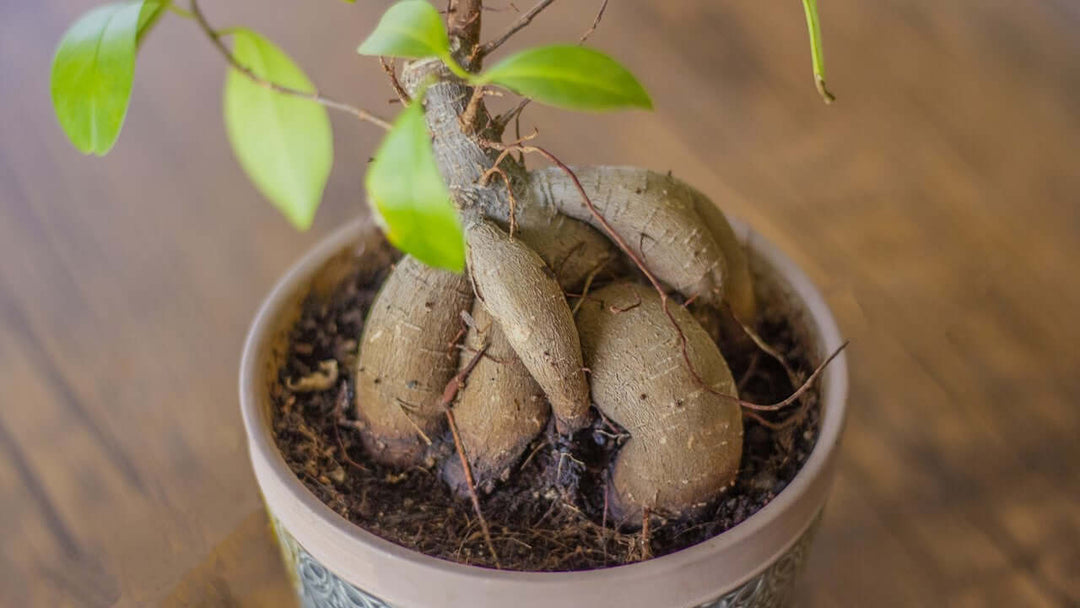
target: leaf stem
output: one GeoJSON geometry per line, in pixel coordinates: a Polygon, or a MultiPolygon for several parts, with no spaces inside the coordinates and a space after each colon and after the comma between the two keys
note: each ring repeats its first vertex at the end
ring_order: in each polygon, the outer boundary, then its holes
{"type": "Polygon", "coordinates": [[[440,57],[443,62],[452,73],[470,83],[476,76],[465,69],[448,53],[440,57]]]}
{"type": "Polygon", "coordinates": [[[215,30],[207,20],[199,5],[197,0],[190,0],[190,14],[220,53],[224,56],[230,66],[257,84],[278,93],[310,100],[327,107],[353,115],[359,119],[388,130],[392,127],[389,122],[361,108],[328,98],[315,91],[304,91],[283,86],[261,77],[250,68],[240,63],[232,54],[221,39],[223,33],[215,30]]]}
{"type": "Polygon", "coordinates": [[[166,3],[166,9],[171,12],[177,15],[186,19],[195,20],[196,18],[193,13],[178,6],[176,6],[174,2],[170,1],[166,3]]]}
{"type": "Polygon", "coordinates": [[[803,0],[803,4],[810,38],[812,63],[813,72],[815,77],[815,83],[819,93],[827,105],[835,101],[835,96],[826,88],[825,77],[825,68],[821,32],[817,8],[817,0],[803,0]]]}

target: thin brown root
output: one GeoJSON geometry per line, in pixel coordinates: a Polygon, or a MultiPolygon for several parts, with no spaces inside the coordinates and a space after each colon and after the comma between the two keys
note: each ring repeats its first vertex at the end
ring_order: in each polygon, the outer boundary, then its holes
{"type": "Polygon", "coordinates": [[[797,385],[801,382],[796,372],[790,365],[782,354],[766,342],[748,325],[738,318],[728,306],[725,312],[738,324],[741,329],[754,343],[760,350],[768,355],[779,363],[783,368],[793,386],[797,385]]]}
{"type": "MultiPolygon", "coordinates": [[[[498,167],[498,162],[497,162],[481,176],[480,181],[482,185],[486,184],[491,175],[499,175],[502,179],[506,187],[509,199],[509,227],[508,231],[510,238],[513,238],[516,230],[516,213],[517,201],[509,178],[505,171],[498,167]]],[[[501,154],[499,159],[503,158],[501,154]]]]}
{"type": "Polygon", "coordinates": [[[597,275],[607,264],[610,260],[610,257],[605,257],[587,276],[581,294],[571,310],[571,315],[576,315],[580,307],[585,300],[587,296],[593,281],[597,275]]]}
{"type": "MultiPolygon", "coordinates": [[[[428,436],[413,419],[410,411],[410,407],[403,401],[399,399],[395,399],[395,403],[401,411],[405,419],[415,431],[425,444],[430,447],[433,443],[431,439],[428,436]]],[[[415,410],[415,405],[411,407],[415,410]]]]}
{"type": "Polygon", "coordinates": [[[487,349],[485,344],[462,370],[452,378],[446,387],[439,403],[445,413],[455,446],[456,451],[462,465],[472,504],[490,553],[497,569],[502,568],[492,540],[488,524],[482,513],[470,464],[460,437],[455,419],[450,405],[456,395],[463,385],[465,380],[475,367],[487,349]]]}
{"type": "Polygon", "coordinates": [[[548,443],[545,439],[544,441],[539,442],[537,446],[533,449],[518,468],[520,470],[524,469],[531,461],[544,447],[548,445],[548,443]]]}
{"type": "Polygon", "coordinates": [[[636,308],[640,306],[642,301],[639,297],[638,301],[625,307],[620,308],[613,305],[609,307],[609,311],[614,314],[619,314],[627,312],[636,308]]]}
{"type": "MultiPolygon", "coordinates": [[[[447,354],[448,358],[452,358],[460,346],[458,343],[465,335],[471,325],[463,316],[462,320],[463,324],[462,327],[454,337],[452,341],[447,344],[447,354]]],[[[463,314],[466,314],[463,310],[463,314]]]]}
{"type": "Polygon", "coordinates": [[[757,369],[760,359],[761,353],[756,351],[755,351],[746,370],[737,383],[736,389],[738,393],[742,393],[746,385],[757,369]]]}
{"type": "Polygon", "coordinates": [[[848,346],[850,342],[845,340],[835,351],[826,358],[798,388],[788,397],[776,403],[768,405],[755,404],[745,401],[739,400],[740,405],[745,408],[756,411],[776,411],[794,403],[808,389],[827,366],[832,361],[848,346]]]}
{"type": "Polygon", "coordinates": [[[579,40],[579,45],[584,44],[589,37],[595,32],[606,10],[609,0],[603,0],[603,1],[591,25],[582,35],[579,40]]]}
{"type": "Polygon", "coordinates": [[[342,440],[339,427],[343,424],[351,426],[352,421],[348,420],[345,415],[345,409],[348,402],[348,390],[346,382],[342,382],[338,395],[335,401],[334,409],[337,420],[333,426],[336,440],[340,454],[347,464],[362,471],[368,471],[369,469],[363,465],[355,461],[349,456],[342,440]]]}

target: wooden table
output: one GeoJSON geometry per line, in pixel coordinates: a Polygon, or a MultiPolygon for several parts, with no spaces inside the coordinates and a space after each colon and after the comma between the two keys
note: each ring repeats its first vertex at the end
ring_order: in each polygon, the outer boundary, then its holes
{"type": "MultiPolygon", "coordinates": [[[[1070,0],[823,1],[821,6],[835,106],[825,107],[813,92],[800,3],[616,0],[591,42],[630,64],[654,94],[658,111],[586,117],[531,107],[525,125],[540,124],[543,142],[570,161],[671,168],[781,245],[821,284],[852,344],[852,408],[839,478],[803,587],[803,606],[1065,605],[1080,599],[1080,227],[1080,8],[1070,0]]],[[[252,190],[229,153],[219,116],[224,65],[192,24],[170,15],[149,38],[140,58],[131,111],[118,146],[104,159],[82,158],[65,142],[50,111],[47,74],[53,46],[69,22],[96,2],[8,0],[0,8],[0,578],[0,606],[291,605],[247,460],[234,382],[242,337],[261,297],[290,262],[338,223],[363,211],[361,176],[379,133],[346,117],[335,116],[337,164],[314,230],[298,235],[252,190]]],[[[391,93],[376,64],[352,52],[386,3],[265,0],[205,6],[219,24],[245,23],[271,35],[296,57],[327,92],[388,113],[391,93]]],[[[596,2],[561,2],[536,21],[518,43],[575,39],[591,20],[596,2]]],[[[515,16],[507,10],[485,14],[492,24],[515,16]]]]}

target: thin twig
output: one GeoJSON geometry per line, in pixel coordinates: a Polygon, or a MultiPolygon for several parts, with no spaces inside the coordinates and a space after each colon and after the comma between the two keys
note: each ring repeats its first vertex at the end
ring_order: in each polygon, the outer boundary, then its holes
{"type": "MultiPolygon", "coordinates": [[[[492,119],[493,125],[497,132],[501,133],[509,123],[510,120],[518,118],[527,105],[532,101],[528,98],[524,98],[512,109],[492,119]]],[[[516,136],[520,138],[520,130],[516,136]]]]}
{"type": "Polygon", "coordinates": [[[542,0],[516,20],[501,36],[478,47],[474,53],[477,57],[481,58],[489,54],[495,50],[520,30],[528,26],[537,15],[555,1],[553,0],[542,0]]]}
{"type": "Polygon", "coordinates": [[[392,87],[399,100],[403,105],[407,105],[411,102],[411,98],[403,86],[398,78],[393,61],[385,57],[379,56],[380,63],[384,71],[389,78],[392,87]]]}
{"type": "Polygon", "coordinates": [[[463,385],[465,380],[475,367],[487,349],[488,345],[484,345],[469,362],[466,366],[455,375],[446,386],[439,402],[440,407],[444,410],[453,439],[457,453],[463,468],[469,493],[475,513],[479,521],[481,529],[496,568],[501,569],[501,565],[491,537],[489,527],[482,513],[470,464],[467,457],[450,404],[463,385]]]}
{"type": "Polygon", "coordinates": [[[281,94],[289,95],[318,103],[326,107],[348,113],[358,118],[387,130],[391,129],[391,124],[385,120],[361,108],[328,98],[315,91],[304,91],[283,86],[259,76],[251,68],[240,63],[225,45],[221,38],[221,33],[215,30],[207,20],[196,0],[190,0],[191,13],[198,24],[214,45],[232,67],[258,85],[281,94]]]}
{"type": "Polygon", "coordinates": [[[589,37],[595,32],[603,16],[608,4],[608,0],[603,0],[603,1],[592,24],[582,35],[579,40],[579,45],[584,44],[589,37]]]}

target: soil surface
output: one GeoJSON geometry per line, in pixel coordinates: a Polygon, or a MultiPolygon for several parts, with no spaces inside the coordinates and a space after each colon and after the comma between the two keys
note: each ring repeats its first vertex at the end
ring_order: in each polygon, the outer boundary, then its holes
{"type": "MultiPolygon", "coordinates": [[[[614,522],[609,519],[604,502],[607,465],[626,435],[602,419],[569,440],[557,436],[551,428],[535,442],[508,481],[480,500],[501,568],[534,571],[582,570],[620,565],[674,552],[708,539],[740,523],[772,500],[793,478],[810,454],[820,429],[817,388],[807,391],[801,402],[778,413],[765,414],[768,426],[744,415],[745,435],[741,467],[734,487],[693,519],[671,520],[653,516],[644,534],[642,522],[614,522]]],[[[472,565],[495,567],[469,499],[455,496],[440,479],[434,466],[397,470],[374,463],[365,454],[353,422],[353,371],[364,319],[383,277],[357,274],[347,276],[326,300],[308,299],[290,337],[287,356],[272,390],[274,427],[277,443],[291,469],[318,498],[343,517],[392,542],[436,557],[472,565]],[[328,369],[332,360],[340,371],[334,382],[328,369]]],[[[741,398],[756,403],[776,403],[794,390],[783,367],[764,353],[742,357],[729,357],[729,364],[740,385],[741,398]]],[[[802,378],[812,371],[790,326],[783,320],[763,322],[758,333],[784,356],[802,378]]],[[[443,454],[457,458],[447,438],[443,454]]]]}

